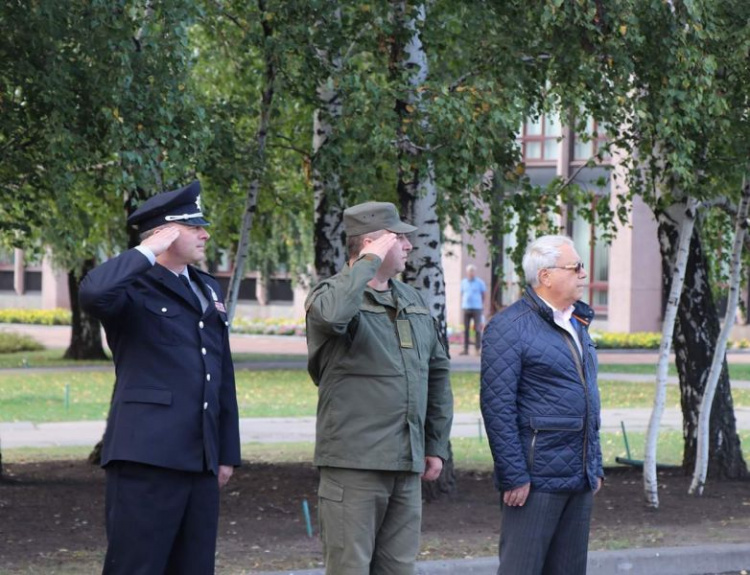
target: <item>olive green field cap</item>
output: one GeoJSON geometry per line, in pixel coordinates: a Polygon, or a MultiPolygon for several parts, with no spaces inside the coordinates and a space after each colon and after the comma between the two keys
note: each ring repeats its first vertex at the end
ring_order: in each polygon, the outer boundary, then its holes
{"type": "Polygon", "coordinates": [[[387,230],[394,233],[410,233],[418,229],[415,226],[402,222],[394,204],[386,202],[367,202],[350,207],[344,210],[343,217],[344,226],[347,236],[355,236],[382,230],[387,230]]]}

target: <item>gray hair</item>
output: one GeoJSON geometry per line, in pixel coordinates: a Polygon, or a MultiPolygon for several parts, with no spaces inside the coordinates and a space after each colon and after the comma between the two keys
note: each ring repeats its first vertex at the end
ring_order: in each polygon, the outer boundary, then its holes
{"type": "Polygon", "coordinates": [[[539,284],[539,272],[543,269],[555,266],[557,261],[560,256],[560,247],[564,245],[574,246],[572,239],[567,236],[561,235],[546,235],[538,238],[528,245],[522,261],[522,265],[525,275],[526,283],[532,287],[537,287],[539,284]]]}
{"type": "Polygon", "coordinates": [[[471,271],[476,271],[476,267],[474,264],[470,264],[468,265],[467,265],[465,270],[466,272],[467,273],[471,271]]]}

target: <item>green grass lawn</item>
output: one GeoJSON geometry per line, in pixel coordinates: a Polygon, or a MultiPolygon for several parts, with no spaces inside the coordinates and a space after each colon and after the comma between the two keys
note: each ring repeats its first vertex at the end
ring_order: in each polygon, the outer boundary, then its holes
{"type": "MultiPolygon", "coordinates": [[[[64,349],[47,349],[42,351],[26,352],[0,353],[0,369],[17,368],[24,368],[28,367],[35,368],[73,367],[98,366],[105,367],[112,366],[111,360],[69,360],[63,359],[64,349]]],[[[271,362],[282,361],[306,361],[306,355],[237,353],[232,355],[235,363],[271,362]]]]}
{"type": "MultiPolygon", "coordinates": [[[[113,384],[113,373],[109,371],[67,371],[62,369],[39,372],[0,372],[0,421],[24,421],[41,422],[87,420],[100,420],[106,417],[113,384]]],[[[241,417],[287,417],[316,415],[317,390],[304,370],[258,370],[242,369],[237,371],[237,393],[241,417]]],[[[651,407],[653,399],[653,383],[620,382],[603,379],[599,383],[603,407],[615,408],[651,407]]],[[[477,413],[479,408],[479,373],[457,372],[452,375],[455,411],[459,413],[477,413]]],[[[750,389],[735,389],[733,395],[736,406],[750,406],[750,389]]],[[[677,386],[670,385],[667,394],[667,407],[679,406],[679,392],[677,386]]]]}

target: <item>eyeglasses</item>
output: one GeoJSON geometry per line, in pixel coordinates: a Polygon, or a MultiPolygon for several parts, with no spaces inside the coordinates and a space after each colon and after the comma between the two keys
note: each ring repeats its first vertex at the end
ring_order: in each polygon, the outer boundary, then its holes
{"type": "Polygon", "coordinates": [[[574,270],[577,275],[584,269],[584,264],[581,260],[577,262],[572,264],[568,264],[563,266],[549,266],[545,269],[559,269],[574,270]]]}

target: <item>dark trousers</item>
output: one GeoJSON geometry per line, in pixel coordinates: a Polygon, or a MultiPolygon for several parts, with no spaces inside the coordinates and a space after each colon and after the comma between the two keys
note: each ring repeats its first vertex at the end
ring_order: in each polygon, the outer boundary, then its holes
{"type": "Polygon", "coordinates": [[[105,505],[108,546],[103,571],[103,575],[210,575],[214,573],[216,539],[218,524],[219,498],[218,479],[210,472],[185,472],[131,462],[117,461],[106,466],[106,490],[105,505]]]}
{"type": "Polygon", "coordinates": [[[470,322],[473,321],[476,334],[475,347],[478,352],[481,348],[481,338],[483,326],[482,323],[482,319],[483,309],[464,309],[464,351],[468,352],[470,340],[470,322]]]}
{"type": "Polygon", "coordinates": [[[520,507],[502,506],[498,575],[586,575],[590,519],[593,502],[593,491],[566,493],[543,493],[532,489],[524,506],[520,507]]]}

